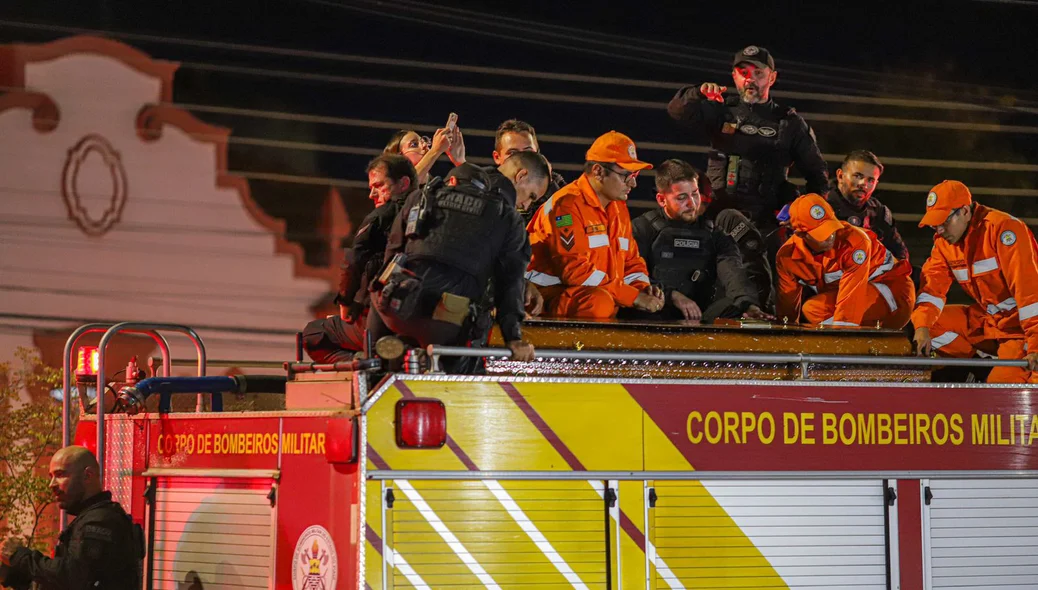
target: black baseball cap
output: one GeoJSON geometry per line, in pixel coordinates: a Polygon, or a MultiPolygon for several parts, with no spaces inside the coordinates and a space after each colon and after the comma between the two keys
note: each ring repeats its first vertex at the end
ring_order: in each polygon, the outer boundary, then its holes
{"type": "Polygon", "coordinates": [[[749,45],[734,55],[733,67],[740,63],[747,62],[762,68],[775,69],[775,63],[773,58],[770,53],[766,48],[754,45],[749,45]]]}

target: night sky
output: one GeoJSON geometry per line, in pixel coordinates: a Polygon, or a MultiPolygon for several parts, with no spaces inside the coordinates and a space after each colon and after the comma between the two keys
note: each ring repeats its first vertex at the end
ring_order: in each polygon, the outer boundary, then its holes
{"type": "MultiPolygon", "coordinates": [[[[442,125],[449,111],[459,112],[470,156],[487,157],[492,148],[489,134],[501,120],[515,116],[533,123],[542,137],[542,150],[572,180],[590,140],[611,128],[626,132],[639,143],[702,146],[704,141],[674,126],[662,108],[680,83],[730,82],[730,55],[748,43],[763,45],[774,53],[779,71],[775,100],[796,107],[814,127],[823,153],[842,154],[857,148],[873,149],[880,157],[1034,164],[1038,134],[1038,86],[1033,75],[1038,4],[1015,1],[951,0],[936,2],[721,3],[685,2],[600,3],[527,0],[520,2],[377,2],[354,0],[93,1],[37,0],[0,5],[0,42],[40,42],[72,34],[55,26],[107,31],[154,56],[182,62],[175,88],[176,104],[326,116],[388,123],[384,126],[301,123],[260,116],[194,111],[203,120],[233,128],[230,165],[236,171],[364,181],[363,165],[394,130],[389,122],[430,129],[442,125]],[[990,112],[836,102],[818,94],[891,97],[969,102],[998,108],[990,112]],[[413,62],[433,62],[616,78],[631,82],[609,83],[519,77],[505,73],[448,71],[413,62]],[[1016,132],[930,129],[930,121],[1021,126],[1016,132]],[[811,114],[893,118],[911,121],[907,126],[812,119],[811,114]],[[270,48],[314,50],[354,56],[350,60],[276,54],[270,48]],[[259,147],[254,139],[287,141],[345,149],[259,147]],[[267,47],[268,52],[197,45],[192,39],[267,47]],[[362,57],[410,60],[405,64],[370,63],[362,57]],[[43,25],[28,28],[8,21],[43,25]]],[[[1010,171],[968,166],[955,168],[889,164],[877,194],[897,213],[921,213],[925,192],[884,190],[883,184],[929,185],[955,177],[974,187],[1038,189],[1038,168],[1010,171]]],[[[253,193],[269,212],[289,220],[290,237],[306,245],[312,262],[325,263],[314,228],[328,185],[252,180],[253,193]]],[[[985,201],[1021,216],[1038,216],[1035,198],[992,196],[985,201]]],[[[639,156],[655,162],[677,155],[702,166],[702,153],[642,146],[639,156]]],[[[366,190],[340,187],[351,217],[357,221],[367,211],[366,190]]],[[[914,255],[921,261],[928,235],[909,230],[914,255]]],[[[644,180],[633,196],[643,202],[651,197],[650,181],[644,180]]]]}

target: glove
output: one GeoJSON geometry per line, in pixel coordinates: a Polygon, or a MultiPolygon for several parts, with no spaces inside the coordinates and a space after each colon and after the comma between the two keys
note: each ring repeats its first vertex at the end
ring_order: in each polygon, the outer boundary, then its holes
{"type": "Polygon", "coordinates": [[[775,217],[780,222],[780,224],[784,224],[788,222],[790,218],[790,212],[789,214],[790,204],[785,204],[775,217]]]}

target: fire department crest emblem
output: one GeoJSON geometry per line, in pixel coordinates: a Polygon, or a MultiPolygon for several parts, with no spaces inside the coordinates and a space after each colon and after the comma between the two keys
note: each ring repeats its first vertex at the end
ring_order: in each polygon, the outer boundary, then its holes
{"type": "Polygon", "coordinates": [[[1001,243],[1006,246],[1011,246],[1016,243],[1017,238],[1014,232],[1010,230],[1007,230],[1001,233],[1000,238],[1001,243]]]}
{"type": "Polygon", "coordinates": [[[636,150],[635,146],[633,144],[628,146],[627,151],[630,158],[637,160],[636,150]]]}
{"type": "Polygon", "coordinates": [[[853,252],[852,257],[853,261],[859,265],[864,263],[866,259],[866,254],[864,250],[860,249],[853,252]]]}
{"type": "Polygon", "coordinates": [[[292,578],[293,590],[335,590],[337,581],[337,557],[334,543],[328,531],[319,525],[313,525],[306,529],[300,536],[293,553],[292,578]]]}
{"type": "Polygon", "coordinates": [[[759,47],[750,45],[743,50],[743,54],[747,56],[753,56],[759,54],[759,47]]]}
{"type": "Polygon", "coordinates": [[[937,194],[934,192],[930,192],[927,197],[926,204],[927,207],[931,207],[935,205],[937,201],[937,194]]]}
{"type": "Polygon", "coordinates": [[[816,220],[821,220],[825,216],[825,212],[822,206],[818,205],[815,205],[810,208],[809,213],[812,218],[816,220]]]}

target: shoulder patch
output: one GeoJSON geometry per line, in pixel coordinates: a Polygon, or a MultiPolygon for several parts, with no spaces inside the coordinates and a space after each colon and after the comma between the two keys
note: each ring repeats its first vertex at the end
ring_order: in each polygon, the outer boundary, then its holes
{"type": "Polygon", "coordinates": [[[824,218],[825,214],[825,211],[823,207],[819,205],[815,205],[810,208],[809,213],[811,217],[816,220],[820,220],[824,218]]]}
{"type": "Polygon", "coordinates": [[[87,539],[91,539],[109,542],[113,541],[113,535],[111,530],[104,526],[88,524],[84,526],[83,533],[83,537],[87,539]]]}
{"type": "Polygon", "coordinates": [[[1000,235],[1000,241],[1003,245],[1007,246],[1011,246],[1016,243],[1017,238],[1015,233],[1010,230],[1005,230],[1000,235]]]}
{"type": "Polygon", "coordinates": [[[866,261],[867,255],[863,249],[858,249],[853,252],[852,257],[853,261],[858,264],[862,264],[866,261]]]}
{"type": "Polygon", "coordinates": [[[564,215],[556,216],[555,219],[555,223],[556,227],[567,227],[573,224],[572,216],[569,213],[564,215]]]}

